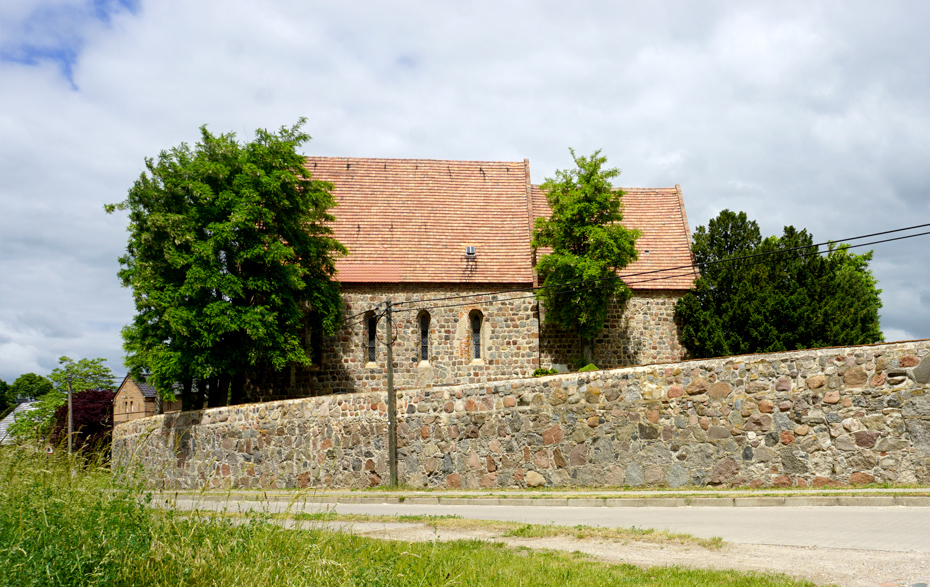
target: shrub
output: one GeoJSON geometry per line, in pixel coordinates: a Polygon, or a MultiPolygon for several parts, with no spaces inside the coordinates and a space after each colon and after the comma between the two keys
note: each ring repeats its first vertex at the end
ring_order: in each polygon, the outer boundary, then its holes
{"type": "Polygon", "coordinates": [[[541,368],[536,368],[533,373],[533,377],[539,377],[558,374],[559,372],[558,370],[550,368],[551,369],[541,368]]]}
{"type": "Polygon", "coordinates": [[[585,372],[596,371],[600,369],[596,366],[597,365],[592,364],[588,364],[578,369],[578,372],[585,372]]]}
{"type": "MultiPolygon", "coordinates": [[[[108,390],[94,389],[73,394],[72,399],[74,439],[73,445],[75,449],[88,453],[95,450],[108,451],[112,433],[113,422],[112,417],[115,392],[108,390]]],[[[68,408],[66,402],[55,411],[55,422],[51,439],[54,444],[67,444],[68,420],[68,408]]]]}

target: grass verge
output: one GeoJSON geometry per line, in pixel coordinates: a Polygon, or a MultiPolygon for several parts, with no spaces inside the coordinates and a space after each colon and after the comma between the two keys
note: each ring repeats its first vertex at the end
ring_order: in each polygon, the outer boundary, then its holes
{"type": "Polygon", "coordinates": [[[203,517],[149,507],[149,496],[138,487],[114,485],[109,471],[101,463],[43,454],[23,448],[0,449],[0,585],[200,586],[217,585],[435,586],[473,585],[502,586],[557,586],[588,585],[745,587],[812,586],[780,576],[671,568],[641,568],[625,565],[607,565],[582,559],[578,555],[507,548],[500,544],[473,540],[417,543],[392,542],[320,530],[288,530],[266,515],[257,514],[244,521],[215,516],[203,517]]]}
{"type": "Polygon", "coordinates": [[[724,545],[723,540],[718,537],[706,539],[682,533],[676,533],[660,530],[636,528],[610,528],[581,525],[567,526],[548,524],[531,524],[515,522],[466,519],[459,516],[403,515],[398,516],[357,514],[340,514],[330,510],[310,513],[286,514],[282,517],[305,521],[381,522],[385,523],[400,522],[425,524],[436,529],[441,528],[467,530],[479,529],[496,532],[502,537],[539,538],[552,537],[569,537],[579,539],[607,539],[622,542],[634,541],[661,544],[671,543],[698,546],[710,549],[719,549],[724,545]]]}

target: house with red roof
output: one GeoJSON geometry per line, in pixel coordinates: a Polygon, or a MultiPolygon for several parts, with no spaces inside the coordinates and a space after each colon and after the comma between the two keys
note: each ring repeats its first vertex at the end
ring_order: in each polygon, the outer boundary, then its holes
{"type": "MultiPolygon", "coordinates": [[[[334,233],[350,254],[336,263],[347,319],[338,334],[310,341],[316,363],[312,368],[295,367],[278,373],[256,373],[249,386],[255,399],[278,397],[285,388],[292,395],[384,390],[386,371],[385,341],[392,336],[395,387],[421,387],[527,377],[537,368],[569,363],[582,354],[577,335],[541,325],[544,312],[531,290],[537,283],[534,261],[547,251],[533,251],[530,245],[534,219],[551,214],[544,193],[531,182],[529,160],[509,162],[323,157],[308,157],[305,164],[315,179],[331,182],[336,203],[334,233]],[[388,297],[392,301],[393,332],[386,332],[386,320],[378,318],[388,297]]],[[[635,294],[624,306],[612,309],[607,326],[594,343],[594,363],[602,368],[675,361],[685,357],[674,319],[674,303],[689,289],[697,274],[690,253],[690,234],[680,186],[668,188],[624,188],[624,224],[643,233],[636,244],[640,258],[619,273],[635,294]]]]}

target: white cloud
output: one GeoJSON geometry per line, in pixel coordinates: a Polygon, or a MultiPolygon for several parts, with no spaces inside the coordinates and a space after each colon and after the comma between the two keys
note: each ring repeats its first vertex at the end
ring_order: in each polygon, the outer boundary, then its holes
{"type": "MultiPolygon", "coordinates": [[[[682,185],[692,227],[703,224],[723,208],[744,210],[772,235],[788,224],[808,228],[819,241],[930,221],[930,77],[930,43],[923,30],[930,8],[910,3],[851,2],[827,6],[805,3],[586,3],[583,9],[567,3],[330,3],[298,1],[256,4],[243,1],[100,3],[74,0],[0,3],[0,101],[0,370],[6,378],[24,371],[52,369],[58,356],[105,356],[119,372],[119,329],[133,314],[129,292],[118,287],[116,260],[125,246],[125,217],[103,215],[102,204],[121,200],[148,158],[183,141],[197,141],[199,125],[248,138],[256,127],[276,128],[308,116],[309,153],[330,155],[529,160],[535,182],[570,164],[567,146],[586,154],[599,147],[623,172],[622,185],[682,185]],[[71,338],[23,328],[22,316],[69,322],[71,338]]],[[[876,246],[874,269],[884,291],[884,330],[930,338],[930,248],[923,239],[876,246]]]]}

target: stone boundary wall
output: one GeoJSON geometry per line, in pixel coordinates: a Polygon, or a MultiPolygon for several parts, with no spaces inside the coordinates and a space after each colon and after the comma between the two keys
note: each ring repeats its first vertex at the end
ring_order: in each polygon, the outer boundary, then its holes
{"type": "MultiPolygon", "coordinates": [[[[912,342],[751,355],[527,379],[401,391],[398,395],[400,482],[413,487],[507,488],[544,485],[559,487],[629,486],[818,486],[871,483],[930,484],[930,339],[912,342]]],[[[386,408],[384,395],[367,392],[228,407],[145,418],[116,426],[113,443],[113,465],[140,467],[152,486],[171,488],[230,487],[368,487],[386,482],[386,408]]]]}

